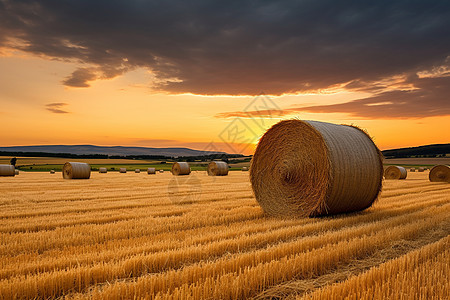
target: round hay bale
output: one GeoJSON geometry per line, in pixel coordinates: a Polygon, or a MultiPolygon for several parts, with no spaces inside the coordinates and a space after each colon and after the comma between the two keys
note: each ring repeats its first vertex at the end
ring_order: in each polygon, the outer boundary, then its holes
{"type": "Polygon", "coordinates": [[[313,121],[287,120],[278,123],[268,130],[260,140],[251,162],[250,171],[250,178],[254,194],[258,202],[266,213],[275,216],[317,216],[359,211],[370,207],[377,198],[382,185],[383,169],[381,153],[368,135],[357,127],[313,121]]]}
{"type": "Polygon", "coordinates": [[[406,179],[407,175],[407,171],[404,167],[398,166],[388,166],[384,172],[384,175],[385,179],[394,180],[406,179]]]}
{"type": "Polygon", "coordinates": [[[192,172],[191,171],[189,164],[186,162],[175,162],[172,166],[171,173],[176,176],[184,175],[188,175],[192,172]]]}
{"type": "Polygon", "coordinates": [[[242,171],[247,171],[250,169],[247,167],[242,167],[242,171]]]}
{"type": "Polygon", "coordinates": [[[127,169],[125,168],[120,168],[119,171],[121,173],[127,173],[127,169]]]}
{"type": "Polygon", "coordinates": [[[4,164],[0,164],[0,175],[1,177],[5,177],[9,176],[14,177],[16,175],[15,168],[13,165],[4,164]]]}
{"type": "Polygon", "coordinates": [[[418,172],[424,172],[425,170],[425,168],[423,167],[419,167],[418,170],[418,172]]]}
{"type": "Polygon", "coordinates": [[[444,165],[435,165],[430,171],[429,176],[429,180],[432,182],[449,182],[450,184],[450,166],[444,165]]]}
{"type": "Polygon", "coordinates": [[[411,172],[415,172],[415,168],[411,168],[410,171],[411,172]]]}
{"type": "Polygon", "coordinates": [[[50,174],[55,174],[55,170],[50,170],[50,174]]]}
{"type": "Polygon", "coordinates": [[[15,169],[15,175],[19,175],[20,171],[17,169],[15,169]]]}
{"type": "Polygon", "coordinates": [[[154,168],[148,168],[147,171],[148,174],[156,174],[156,169],[154,168]]]}
{"type": "Polygon", "coordinates": [[[140,169],[135,169],[135,173],[140,173],[140,169]]]}
{"type": "Polygon", "coordinates": [[[159,173],[164,173],[164,170],[161,169],[160,171],[159,169],[159,173]]]}
{"type": "Polygon", "coordinates": [[[228,175],[229,169],[228,165],[226,162],[220,161],[213,161],[209,163],[208,167],[207,172],[209,176],[224,176],[228,175]]]}
{"type": "Polygon", "coordinates": [[[99,168],[99,173],[107,173],[107,168],[103,167],[99,168]]]}
{"type": "Polygon", "coordinates": [[[65,179],[89,179],[90,177],[91,172],[91,168],[89,164],[85,163],[75,162],[66,162],[63,167],[63,172],[62,172],[64,180],[65,179]]]}

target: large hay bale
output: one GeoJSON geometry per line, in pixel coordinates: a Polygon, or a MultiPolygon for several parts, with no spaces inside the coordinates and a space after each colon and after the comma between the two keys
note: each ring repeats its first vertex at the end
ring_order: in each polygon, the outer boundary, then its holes
{"type": "Polygon", "coordinates": [[[450,166],[442,165],[435,165],[430,171],[429,176],[429,180],[432,182],[449,182],[450,184],[450,166]]]}
{"type": "Polygon", "coordinates": [[[172,166],[171,173],[176,176],[184,175],[188,175],[192,172],[191,171],[189,164],[186,162],[175,162],[172,166]]]}
{"type": "Polygon", "coordinates": [[[107,173],[107,168],[103,167],[99,168],[99,173],[107,173]]]}
{"type": "Polygon", "coordinates": [[[213,161],[209,163],[208,167],[207,172],[209,176],[224,176],[228,175],[229,169],[228,165],[226,162],[220,161],[213,161]]]}
{"type": "Polygon", "coordinates": [[[50,174],[55,174],[55,170],[50,170],[50,174]]]}
{"type": "Polygon", "coordinates": [[[156,174],[156,169],[154,168],[148,168],[147,171],[148,174],[156,174]]]}
{"type": "Polygon", "coordinates": [[[383,169],[381,153],[368,135],[363,131],[353,126],[339,125],[314,121],[286,120],[278,123],[268,130],[260,140],[251,162],[250,171],[250,178],[255,197],[266,213],[277,216],[317,216],[359,211],[370,207],[377,197],[382,185],[383,169]]]}
{"type": "Polygon", "coordinates": [[[242,170],[243,171],[247,171],[250,169],[247,167],[242,167],[241,171],[242,170]]]}
{"type": "Polygon", "coordinates": [[[140,173],[140,169],[135,169],[135,173],[140,173]]]}
{"type": "Polygon", "coordinates": [[[394,180],[406,179],[407,175],[407,171],[404,167],[398,166],[388,166],[384,172],[384,175],[385,179],[394,180]]]}
{"type": "Polygon", "coordinates": [[[89,179],[90,177],[91,172],[91,168],[89,164],[85,163],[75,162],[66,162],[63,167],[62,173],[64,179],[89,179]]]}
{"type": "Polygon", "coordinates": [[[410,172],[415,172],[415,168],[410,168],[410,172]]]}
{"type": "Polygon", "coordinates": [[[418,172],[424,172],[425,170],[425,168],[423,167],[419,167],[418,170],[418,172]]]}
{"type": "Polygon", "coordinates": [[[13,165],[4,164],[0,164],[0,175],[1,177],[5,177],[9,176],[14,177],[16,175],[15,168],[13,165]]]}
{"type": "Polygon", "coordinates": [[[119,171],[121,173],[127,173],[127,169],[125,168],[120,168],[119,171]]]}

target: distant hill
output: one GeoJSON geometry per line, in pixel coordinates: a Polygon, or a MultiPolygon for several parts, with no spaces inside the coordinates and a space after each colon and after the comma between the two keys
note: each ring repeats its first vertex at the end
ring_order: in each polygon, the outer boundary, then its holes
{"type": "Polygon", "coordinates": [[[382,153],[386,159],[393,158],[397,158],[420,157],[445,157],[446,155],[450,155],[450,143],[448,144],[436,144],[405,148],[394,149],[386,150],[382,151],[382,153]]]}
{"type": "Polygon", "coordinates": [[[24,146],[0,147],[0,152],[19,152],[36,153],[40,152],[45,153],[64,153],[80,155],[92,155],[97,154],[101,155],[118,156],[165,156],[169,157],[184,156],[197,156],[215,154],[224,154],[225,152],[204,151],[185,148],[157,148],[141,147],[105,146],[83,145],[42,145],[40,146],[24,146]]]}

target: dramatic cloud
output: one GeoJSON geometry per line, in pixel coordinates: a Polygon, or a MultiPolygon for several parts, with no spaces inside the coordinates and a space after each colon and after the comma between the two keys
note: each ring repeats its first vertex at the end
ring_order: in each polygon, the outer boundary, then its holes
{"type": "MultiPolygon", "coordinates": [[[[177,1],[114,1],[60,0],[24,1],[0,0],[0,45],[56,59],[76,61],[83,65],[63,82],[71,87],[89,87],[89,81],[117,76],[137,68],[146,68],[154,74],[153,88],[172,93],[255,95],[263,91],[267,94],[293,93],[325,89],[335,86],[370,91],[384,97],[390,96],[383,85],[374,85],[384,80],[403,76],[410,77],[421,71],[433,69],[443,65],[450,52],[450,1],[342,1],[324,0],[256,1],[215,1],[209,0],[177,1]]],[[[422,95],[436,97],[435,93],[425,91],[422,95]]]]}
{"type": "Polygon", "coordinates": [[[60,109],[63,107],[69,105],[66,103],[51,103],[44,106],[47,108],[45,109],[53,113],[60,114],[65,114],[70,112],[60,109]]]}

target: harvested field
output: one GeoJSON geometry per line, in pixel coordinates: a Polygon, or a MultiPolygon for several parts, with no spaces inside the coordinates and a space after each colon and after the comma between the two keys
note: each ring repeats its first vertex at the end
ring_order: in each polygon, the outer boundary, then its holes
{"type": "Polygon", "coordinates": [[[0,177],[0,298],[88,298],[92,299],[145,297],[152,299],[207,298],[212,299],[337,298],[342,295],[352,298],[370,299],[374,295],[396,299],[401,295],[426,298],[444,298],[449,293],[448,272],[450,237],[450,184],[429,182],[427,173],[411,173],[402,181],[384,181],[380,198],[371,208],[360,213],[317,218],[282,219],[265,216],[252,194],[247,172],[231,172],[225,177],[208,176],[206,172],[193,171],[189,176],[176,177],[168,172],[145,177],[134,173],[92,173],[89,180],[64,180],[59,176],[42,173],[21,172],[19,177],[0,177]],[[411,294],[405,288],[413,286],[411,294]]]}

